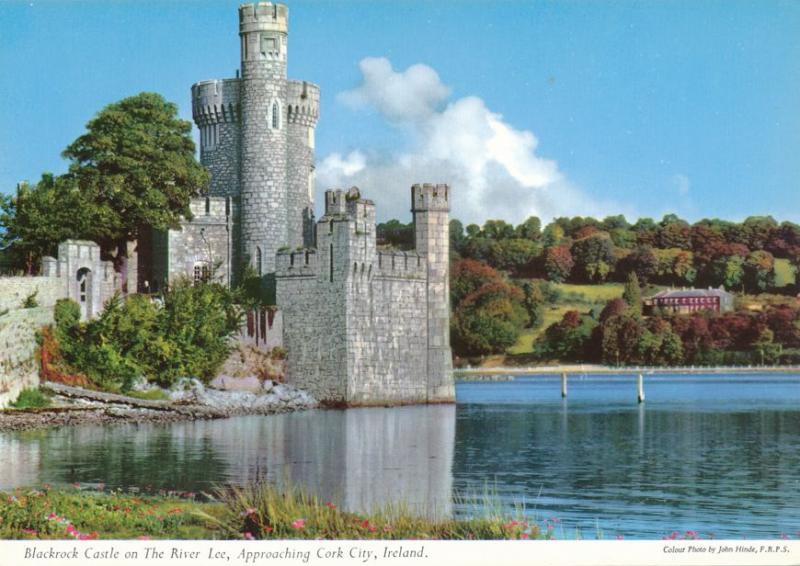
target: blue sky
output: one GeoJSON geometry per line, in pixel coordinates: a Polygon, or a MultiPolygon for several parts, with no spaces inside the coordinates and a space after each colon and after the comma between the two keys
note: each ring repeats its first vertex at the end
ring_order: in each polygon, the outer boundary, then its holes
{"type": "MultiPolygon", "coordinates": [[[[379,218],[407,217],[407,187],[416,181],[451,182],[455,191],[454,214],[470,222],[498,216],[517,222],[530,214],[655,216],[674,211],[692,220],[712,216],[739,220],[751,214],[771,214],[780,219],[800,220],[800,1],[540,2],[318,2],[290,1],[289,74],[322,86],[322,115],[317,131],[318,184],[358,185],[379,204],[379,218]]],[[[87,120],[106,104],[141,91],[156,91],[178,104],[183,117],[190,118],[189,86],[195,81],[233,76],[238,65],[237,2],[217,1],[11,2],[0,3],[0,119],[0,192],[11,192],[19,179],[36,180],[42,171],[63,172],[60,150],[81,133],[87,120]]]]}

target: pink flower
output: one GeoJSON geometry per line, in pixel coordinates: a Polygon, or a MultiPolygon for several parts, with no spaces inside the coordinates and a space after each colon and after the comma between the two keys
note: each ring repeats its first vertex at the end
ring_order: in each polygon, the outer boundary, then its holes
{"type": "Polygon", "coordinates": [[[244,532],[243,535],[246,540],[255,540],[255,537],[249,532],[244,532]]]}
{"type": "Polygon", "coordinates": [[[23,532],[30,535],[38,535],[38,531],[31,529],[23,528],[22,531],[23,532]]]}
{"type": "Polygon", "coordinates": [[[528,534],[523,532],[523,533],[520,534],[520,538],[523,539],[529,539],[529,535],[528,534]]]}
{"type": "Polygon", "coordinates": [[[785,533],[781,533],[780,538],[784,540],[788,540],[789,538],[789,536],[785,533]]]}
{"type": "Polygon", "coordinates": [[[136,537],[136,540],[142,540],[144,541],[151,540],[151,537],[144,535],[136,537]]]}
{"type": "Polygon", "coordinates": [[[305,525],[305,519],[299,518],[301,519],[297,519],[291,523],[291,527],[296,530],[303,529],[305,525]]]}
{"type": "Polygon", "coordinates": [[[331,509],[336,509],[337,506],[331,502],[327,502],[326,504],[325,502],[325,506],[331,509]]]}
{"type": "Polygon", "coordinates": [[[257,509],[253,508],[247,508],[239,515],[243,517],[244,517],[257,514],[257,509]]]}
{"type": "Polygon", "coordinates": [[[58,518],[58,517],[55,513],[51,512],[47,517],[48,520],[53,520],[58,518]]]}
{"type": "Polygon", "coordinates": [[[615,540],[624,540],[624,536],[619,534],[617,534],[615,538],[617,539],[615,540]]]}

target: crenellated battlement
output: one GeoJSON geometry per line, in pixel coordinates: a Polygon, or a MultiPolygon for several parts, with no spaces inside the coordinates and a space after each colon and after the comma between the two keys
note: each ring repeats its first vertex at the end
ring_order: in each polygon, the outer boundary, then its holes
{"type": "Polygon", "coordinates": [[[279,250],[276,257],[276,277],[317,277],[319,273],[320,262],[317,250],[312,248],[306,248],[297,250],[279,250]]]}
{"type": "Polygon", "coordinates": [[[414,279],[419,279],[424,280],[427,275],[427,266],[425,257],[414,251],[380,251],[376,253],[375,268],[375,272],[376,276],[382,277],[414,279]]]}
{"type": "Polygon", "coordinates": [[[289,123],[294,123],[304,125],[310,127],[315,127],[319,117],[320,97],[320,89],[318,85],[304,81],[290,80],[287,83],[287,119],[289,123]]]}
{"type": "Polygon", "coordinates": [[[207,217],[212,217],[216,218],[227,217],[234,215],[236,206],[235,200],[230,197],[203,197],[190,199],[189,207],[192,214],[197,221],[207,217]]]}
{"type": "Polygon", "coordinates": [[[283,4],[268,2],[261,2],[253,4],[242,4],[239,8],[240,34],[258,31],[268,31],[288,33],[288,7],[283,4]]]}
{"type": "Polygon", "coordinates": [[[193,118],[198,127],[220,123],[238,123],[240,116],[240,79],[223,79],[203,81],[194,84],[191,89],[192,97],[192,108],[193,118]]]}
{"type": "Polygon", "coordinates": [[[450,210],[449,199],[449,186],[446,184],[426,184],[414,184],[411,189],[412,197],[412,212],[433,211],[438,211],[447,212],[450,210]]]}

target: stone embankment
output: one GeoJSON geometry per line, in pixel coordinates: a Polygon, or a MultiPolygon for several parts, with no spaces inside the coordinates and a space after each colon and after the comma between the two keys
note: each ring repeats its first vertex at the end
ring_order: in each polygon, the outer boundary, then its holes
{"type": "Polygon", "coordinates": [[[187,420],[224,418],[241,415],[266,415],[315,408],[318,402],[304,391],[282,384],[265,381],[260,392],[220,390],[207,388],[196,379],[184,381],[171,390],[164,391],[170,400],[148,400],[117,394],[95,391],[56,383],[44,382],[40,385],[41,389],[53,395],[53,406],[41,409],[15,410],[0,411],[0,431],[19,430],[86,424],[108,424],[126,422],[173,422],[187,420]]]}

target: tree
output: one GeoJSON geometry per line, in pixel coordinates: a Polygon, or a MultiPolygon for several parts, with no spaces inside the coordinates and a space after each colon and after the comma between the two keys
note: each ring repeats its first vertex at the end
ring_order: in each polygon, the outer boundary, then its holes
{"type": "Polygon", "coordinates": [[[630,273],[631,272],[636,273],[638,280],[645,284],[651,280],[658,272],[659,262],[657,257],[652,248],[646,245],[641,245],[636,248],[621,261],[621,265],[619,271],[630,273]]]}
{"type": "Polygon", "coordinates": [[[563,361],[583,361],[587,353],[590,338],[593,330],[596,326],[596,322],[589,316],[583,316],[575,310],[564,313],[562,320],[549,326],[535,344],[535,351],[538,357],[545,359],[555,359],[563,361]]]}
{"type": "Polygon", "coordinates": [[[451,219],[449,223],[449,229],[450,249],[460,255],[466,241],[463,224],[458,219],[451,219]]]}
{"type": "Polygon", "coordinates": [[[774,286],[775,281],[774,258],[768,251],[758,250],[750,253],[744,261],[744,281],[745,287],[748,291],[756,293],[763,292],[774,286]]]}
{"type": "Polygon", "coordinates": [[[539,218],[535,216],[531,216],[526,220],[515,228],[516,235],[518,238],[522,238],[530,240],[537,241],[541,238],[541,222],[539,218]]]}
{"type": "Polygon", "coordinates": [[[87,125],[87,131],[67,147],[61,155],[71,161],[67,177],[77,185],[92,210],[92,224],[81,236],[97,241],[104,250],[122,249],[125,242],[137,239],[141,231],[146,227],[162,230],[177,226],[181,216],[190,217],[189,201],[208,186],[208,172],[195,160],[195,147],[191,134],[191,123],[178,117],[177,106],[154,93],[141,93],[104,107],[87,125]]]}
{"type": "Polygon", "coordinates": [[[642,295],[638,277],[635,271],[632,271],[628,276],[624,289],[623,298],[625,302],[629,305],[634,312],[641,314],[642,310],[642,295]]]}
{"type": "Polygon", "coordinates": [[[544,301],[544,294],[539,284],[526,281],[522,284],[523,297],[523,305],[528,315],[528,328],[537,328],[543,323],[544,315],[543,309],[544,301]]]}
{"type": "MultiPolygon", "coordinates": [[[[384,245],[388,245],[398,249],[406,250],[414,248],[414,227],[412,223],[406,224],[394,219],[392,219],[384,223],[381,223],[376,226],[376,238],[379,244],[384,245]]],[[[452,233],[451,235],[451,243],[452,241],[452,233]]]]}
{"type": "Polygon", "coordinates": [[[613,244],[608,234],[603,232],[599,232],[575,241],[570,248],[578,275],[588,282],[603,281],[613,266],[615,261],[613,244]]]}
{"type": "Polygon", "coordinates": [[[91,212],[82,194],[75,184],[68,179],[45,173],[35,186],[24,183],[19,185],[15,196],[0,196],[0,226],[4,227],[0,235],[0,249],[7,249],[10,266],[30,274],[37,273],[41,258],[46,255],[55,255],[58,243],[69,238],[78,237],[87,231],[92,222],[91,212]]]}
{"type": "Polygon", "coordinates": [[[513,225],[509,224],[502,220],[487,220],[484,224],[481,233],[483,237],[496,240],[514,237],[514,233],[515,233],[513,225]]]}
{"type": "Polygon", "coordinates": [[[548,280],[557,283],[564,282],[569,276],[573,268],[574,264],[573,258],[569,248],[566,246],[560,245],[546,248],[543,255],[543,266],[544,272],[548,280]]]}

